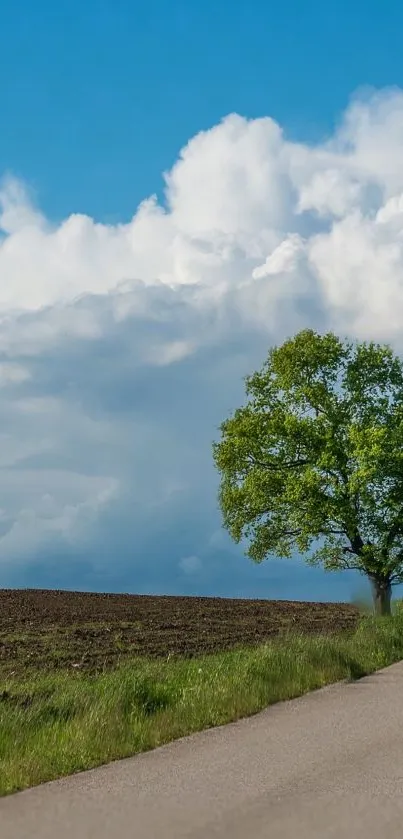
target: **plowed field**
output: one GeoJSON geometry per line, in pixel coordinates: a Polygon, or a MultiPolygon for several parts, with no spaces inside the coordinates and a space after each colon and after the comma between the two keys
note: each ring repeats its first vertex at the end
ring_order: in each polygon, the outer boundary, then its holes
{"type": "Polygon", "coordinates": [[[129,657],[144,656],[155,658],[173,656],[191,657],[236,647],[256,645],[290,630],[300,633],[318,634],[354,630],[360,616],[356,607],[347,604],[211,598],[101,594],[38,590],[0,590],[0,674],[20,673],[32,668],[55,669],[77,667],[94,672],[115,666],[129,657]]]}

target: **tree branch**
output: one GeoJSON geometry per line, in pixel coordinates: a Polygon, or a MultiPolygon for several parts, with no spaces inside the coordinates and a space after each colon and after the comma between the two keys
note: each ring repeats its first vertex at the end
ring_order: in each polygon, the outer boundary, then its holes
{"type": "Polygon", "coordinates": [[[247,460],[251,464],[255,466],[266,469],[270,471],[280,471],[283,469],[291,469],[299,467],[299,466],[312,465],[308,459],[304,459],[293,461],[287,463],[275,464],[271,464],[257,459],[252,456],[248,456],[247,460]]]}
{"type": "Polygon", "coordinates": [[[280,535],[280,538],[282,538],[286,536],[289,537],[293,537],[297,536],[301,534],[302,530],[301,528],[298,529],[293,531],[291,530],[287,531],[283,531],[280,535]]]}
{"type": "Polygon", "coordinates": [[[351,563],[345,558],[340,555],[335,555],[335,560],[340,567],[346,570],[356,570],[362,573],[364,573],[363,567],[355,563],[353,564],[351,563]]]}
{"type": "Polygon", "coordinates": [[[344,552],[352,553],[358,556],[362,555],[362,550],[364,546],[364,543],[357,529],[354,534],[351,535],[347,533],[347,537],[350,542],[350,547],[344,548],[344,552]]]}

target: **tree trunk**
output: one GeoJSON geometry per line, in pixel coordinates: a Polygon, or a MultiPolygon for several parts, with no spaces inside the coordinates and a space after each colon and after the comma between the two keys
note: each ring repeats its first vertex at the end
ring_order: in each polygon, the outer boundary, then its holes
{"type": "Polygon", "coordinates": [[[386,579],[373,578],[370,580],[371,584],[375,614],[379,616],[391,616],[391,602],[392,588],[390,580],[386,579]]]}

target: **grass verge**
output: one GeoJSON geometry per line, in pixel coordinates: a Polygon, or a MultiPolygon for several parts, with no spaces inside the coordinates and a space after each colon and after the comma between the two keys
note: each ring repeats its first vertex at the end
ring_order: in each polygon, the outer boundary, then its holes
{"type": "Polygon", "coordinates": [[[150,749],[187,734],[253,714],[273,703],[298,696],[327,684],[345,679],[356,679],[403,658],[403,611],[398,611],[390,620],[363,617],[357,630],[351,636],[323,636],[311,637],[290,635],[254,649],[232,651],[191,660],[150,661],[138,659],[114,671],[95,676],[75,671],[46,674],[32,672],[23,678],[8,677],[0,681],[0,794],[4,795],[46,781],[150,749]]]}

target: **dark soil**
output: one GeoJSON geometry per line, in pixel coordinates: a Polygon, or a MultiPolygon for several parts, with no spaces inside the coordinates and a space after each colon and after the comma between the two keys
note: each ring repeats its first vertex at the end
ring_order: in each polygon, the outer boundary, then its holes
{"type": "Polygon", "coordinates": [[[236,647],[256,645],[288,631],[313,634],[355,630],[359,617],[358,608],[348,604],[186,597],[101,594],[40,590],[0,590],[0,675],[20,674],[31,668],[50,670],[75,667],[94,672],[115,666],[124,660],[138,656],[165,658],[169,656],[195,656],[236,647]]]}

